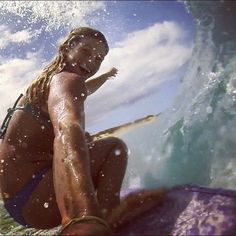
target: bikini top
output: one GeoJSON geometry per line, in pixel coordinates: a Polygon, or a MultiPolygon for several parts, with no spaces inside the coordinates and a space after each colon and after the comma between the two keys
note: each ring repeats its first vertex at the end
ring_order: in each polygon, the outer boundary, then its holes
{"type": "Polygon", "coordinates": [[[39,108],[35,106],[30,103],[27,103],[22,106],[17,106],[18,103],[23,94],[20,94],[20,95],[14,104],[14,106],[13,107],[8,109],[7,112],[7,114],[2,123],[0,130],[0,139],[3,139],[7,129],[10,121],[12,117],[14,112],[17,110],[23,110],[29,113],[38,120],[41,125],[49,128],[50,127],[52,126],[50,118],[48,114],[43,111],[39,108]]]}

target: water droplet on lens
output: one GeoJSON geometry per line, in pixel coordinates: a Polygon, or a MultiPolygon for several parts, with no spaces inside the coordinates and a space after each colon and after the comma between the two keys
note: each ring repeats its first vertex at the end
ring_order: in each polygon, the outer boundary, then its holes
{"type": "Polygon", "coordinates": [[[206,112],[209,114],[211,114],[213,111],[212,107],[210,106],[209,105],[206,109],[206,112]]]}
{"type": "Polygon", "coordinates": [[[121,150],[120,149],[116,149],[115,151],[115,155],[118,156],[121,154],[121,150]]]}

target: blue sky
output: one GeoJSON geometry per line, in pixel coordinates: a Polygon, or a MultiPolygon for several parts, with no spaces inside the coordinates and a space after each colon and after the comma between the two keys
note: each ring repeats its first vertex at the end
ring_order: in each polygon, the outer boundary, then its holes
{"type": "Polygon", "coordinates": [[[40,71],[56,54],[59,43],[72,28],[80,26],[89,26],[101,30],[107,37],[110,47],[110,51],[97,75],[101,74],[114,66],[118,69],[117,77],[109,81],[95,94],[89,97],[86,102],[87,124],[88,131],[93,132],[121,124],[151,114],[156,114],[165,110],[172,102],[180,81],[183,76],[192,51],[195,29],[192,17],[187,12],[183,3],[174,1],[39,1],[0,1],[0,107],[0,120],[2,120],[6,110],[15,100],[20,92],[24,92],[28,85],[40,71]]]}

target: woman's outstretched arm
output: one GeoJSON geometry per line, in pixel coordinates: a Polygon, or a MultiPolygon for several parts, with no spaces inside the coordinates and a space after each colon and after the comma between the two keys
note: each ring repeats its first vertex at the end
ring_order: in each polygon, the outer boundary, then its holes
{"type": "Polygon", "coordinates": [[[106,73],[103,74],[98,77],[92,79],[86,82],[87,94],[87,95],[91,95],[93,93],[103,85],[106,81],[112,77],[115,77],[117,73],[118,70],[117,70],[114,66],[111,70],[106,73]]]}
{"type": "Polygon", "coordinates": [[[53,170],[54,185],[56,196],[57,204],[61,214],[63,225],[70,221],[71,219],[88,215],[101,216],[96,199],[90,171],[89,155],[85,141],[84,124],[84,101],[86,90],[84,83],[76,74],[64,72],[59,75],[54,76],[51,83],[48,104],[50,117],[52,121],[55,136],[54,143],[53,170]]]}

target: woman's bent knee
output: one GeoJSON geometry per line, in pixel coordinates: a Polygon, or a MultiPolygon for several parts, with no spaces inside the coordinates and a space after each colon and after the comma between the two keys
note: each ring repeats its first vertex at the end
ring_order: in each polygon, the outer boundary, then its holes
{"type": "Polygon", "coordinates": [[[113,154],[112,156],[115,162],[116,163],[122,168],[126,169],[128,158],[128,149],[124,141],[118,138],[114,138],[115,145],[114,146],[113,151],[112,149],[113,154]]]}
{"type": "Polygon", "coordinates": [[[122,139],[115,137],[110,137],[110,138],[114,144],[113,153],[114,151],[115,156],[120,156],[125,158],[126,159],[127,159],[128,153],[128,149],[126,144],[122,139]]]}
{"type": "Polygon", "coordinates": [[[114,145],[118,146],[124,151],[127,153],[127,146],[125,142],[121,139],[117,137],[110,137],[108,138],[112,143],[113,141],[114,145]]]}

